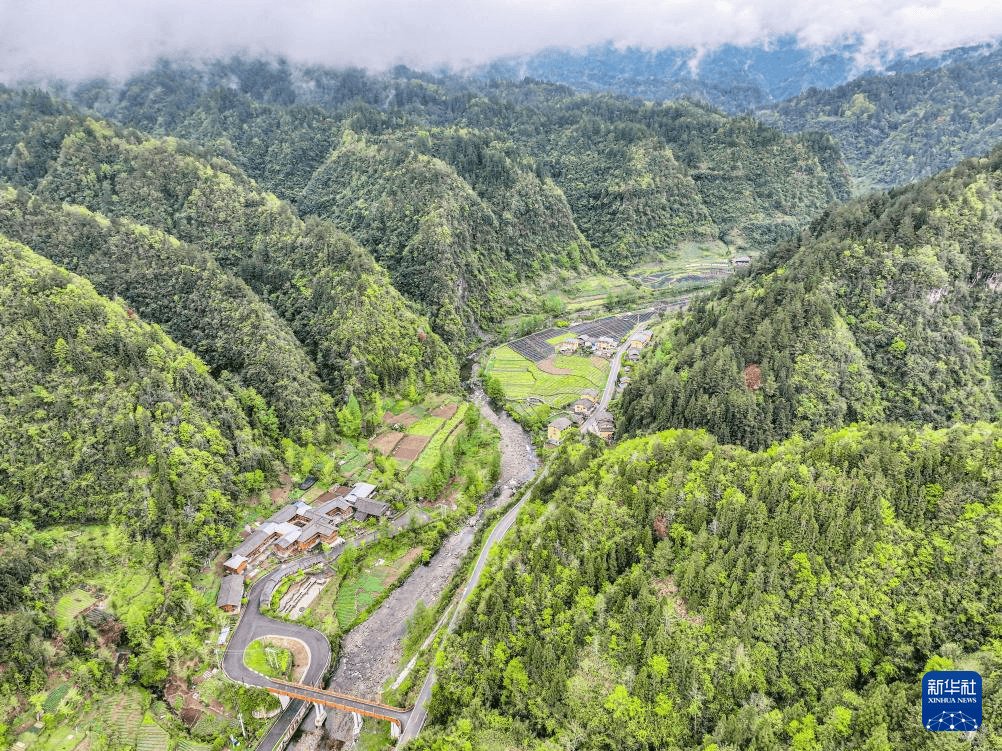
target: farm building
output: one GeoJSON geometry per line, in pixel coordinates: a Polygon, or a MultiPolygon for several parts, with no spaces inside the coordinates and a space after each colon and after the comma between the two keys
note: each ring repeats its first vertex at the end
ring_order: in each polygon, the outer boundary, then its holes
{"type": "Polygon", "coordinates": [[[556,444],[560,444],[561,432],[572,425],[572,421],[566,417],[559,417],[550,422],[547,429],[547,436],[549,441],[556,444]]]}
{"type": "Polygon", "coordinates": [[[614,339],[607,336],[601,336],[596,341],[596,348],[598,353],[602,355],[610,355],[615,352],[618,342],[614,339]]]}
{"type": "Polygon", "coordinates": [[[217,599],[217,607],[226,612],[238,612],[240,608],[243,592],[244,577],[241,575],[233,574],[223,577],[217,599]]]}
{"type": "Polygon", "coordinates": [[[653,337],[653,332],[650,330],[639,330],[630,336],[629,341],[630,348],[642,349],[649,344],[653,337]]]}
{"type": "Polygon", "coordinates": [[[234,555],[223,564],[224,572],[231,574],[242,574],[247,567],[248,562],[248,558],[240,555],[234,555]]]}

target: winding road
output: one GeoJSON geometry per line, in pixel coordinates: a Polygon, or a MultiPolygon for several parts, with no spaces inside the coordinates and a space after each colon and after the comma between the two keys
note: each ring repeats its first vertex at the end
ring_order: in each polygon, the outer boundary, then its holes
{"type": "MultiPolygon", "coordinates": [[[[262,605],[268,605],[276,588],[285,577],[318,564],[336,560],[347,546],[340,546],[331,551],[294,560],[284,564],[257,580],[247,592],[247,602],[222,658],[222,669],[227,678],[246,685],[265,689],[281,696],[306,696],[316,703],[394,719],[403,729],[399,746],[416,735],[423,725],[427,714],[426,706],[434,680],[434,669],[430,671],[413,710],[403,710],[320,688],[330,666],[332,651],[326,637],[318,631],[303,625],[272,619],[260,612],[262,605]],[[299,685],[268,678],[244,665],[244,652],[253,641],[265,637],[277,637],[300,640],[306,647],[311,658],[299,685]]],[[[512,493],[515,485],[533,478],[539,464],[528,435],[503,412],[499,415],[489,408],[482,392],[477,388],[472,397],[484,416],[501,431],[502,470],[499,482],[502,491],[497,502],[502,505],[512,493]]],[[[310,706],[300,698],[291,698],[258,746],[258,751],[271,751],[285,743],[302,721],[310,706]]],[[[524,499],[506,514],[488,535],[456,609],[448,623],[448,632],[453,629],[462,604],[477,585],[491,550],[513,525],[524,499]]],[[[376,533],[370,533],[347,544],[354,545],[373,539],[376,533]]],[[[393,525],[397,529],[405,523],[405,519],[393,525]]]]}

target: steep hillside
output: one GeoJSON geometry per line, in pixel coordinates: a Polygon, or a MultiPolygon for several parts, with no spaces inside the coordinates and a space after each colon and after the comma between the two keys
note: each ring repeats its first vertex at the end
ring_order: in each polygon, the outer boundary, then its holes
{"type": "MultiPolygon", "coordinates": [[[[389,392],[408,388],[448,390],[459,385],[455,360],[426,322],[405,302],[370,255],[328,224],[298,220],[292,208],[261,190],[232,164],[220,159],[208,161],[176,139],[152,140],[90,120],[79,120],[61,140],[33,138],[34,133],[54,128],[52,118],[42,118],[14,149],[5,171],[11,180],[20,180],[46,200],[76,204],[168,232],[201,254],[201,263],[218,264],[225,276],[248,286],[281,316],[315,365],[316,373],[340,406],[352,391],[362,398],[377,391],[389,392]]],[[[257,372],[257,379],[274,379],[275,398],[297,398],[297,390],[284,376],[287,365],[271,373],[257,372]]],[[[326,400],[302,395],[312,411],[324,411],[326,400]]],[[[310,378],[314,368],[303,363],[301,373],[291,379],[310,378]]],[[[251,336],[240,339],[247,347],[260,348],[262,344],[251,336]]],[[[159,277],[147,277],[146,286],[155,292],[159,277]]]]}
{"type": "Polygon", "coordinates": [[[448,324],[437,323],[440,309],[483,326],[493,325],[497,310],[512,306],[509,280],[514,272],[529,280],[551,268],[572,268],[600,261],[619,270],[641,260],[673,255],[682,240],[725,239],[736,248],[759,249],[794,232],[833,200],[848,197],[848,178],[834,143],[818,135],[792,138],[748,120],[731,120],[711,108],[685,103],[656,105],[614,96],[577,96],[568,88],[534,81],[489,83],[396,70],[382,77],[320,69],[267,68],[274,75],[251,74],[245,62],[199,70],[166,66],[134,78],[119,90],[95,82],[77,92],[77,101],[119,121],[190,139],[234,161],[267,188],[299,208],[340,222],[385,265],[393,278],[436,319],[436,330],[448,335],[448,324]],[[427,288],[412,284],[430,269],[438,274],[427,288]]]}
{"type": "Polygon", "coordinates": [[[276,428],[303,444],[330,431],[334,418],[334,404],[317,376],[316,368],[286,323],[239,278],[221,268],[209,254],[163,233],[123,219],[111,221],[84,208],[50,203],[12,189],[0,190],[0,232],[29,245],[54,262],[88,279],[104,297],[120,297],[144,320],[160,324],[173,339],[195,352],[218,375],[225,371],[237,376],[244,385],[253,388],[274,408],[278,421],[276,428]]]}
{"type": "Polygon", "coordinates": [[[998,614],[1002,609],[1002,504],[998,501],[1002,431],[984,424],[938,431],[899,427],[853,428],[783,443],[761,453],[719,444],[703,432],[672,431],[629,441],[603,453],[571,441],[487,570],[437,665],[438,679],[428,722],[414,749],[475,748],[684,749],[881,750],[944,748],[942,734],[927,732],[920,722],[921,675],[930,668],[980,670],[984,680],[984,722],[973,743],[988,748],[999,742],[1002,723],[1002,645],[998,614]]]}
{"type": "Polygon", "coordinates": [[[183,543],[208,552],[227,538],[234,520],[232,504],[249,489],[275,476],[267,406],[254,392],[215,381],[201,359],[177,345],[158,328],[141,322],[125,305],[102,298],[89,283],[5,237],[0,237],[0,360],[7,364],[0,392],[5,407],[0,416],[0,516],[35,523],[114,521],[138,536],[151,538],[162,559],[183,543]]]}
{"type": "Polygon", "coordinates": [[[837,140],[855,181],[854,191],[858,194],[874,189],[885,189],[931,175],[966,158],[982,154],[1002,139],[1002,50],[982,50],[932,70],[900,71],[893,75],[869,75],[829,90],[813,89],[757,113],[763,120],[792,133],[808,128],[824,131],[837,140]]]}
{"type": "Polygon", "coordinates": [[[498,145],[481,134],[436,131],[368,138],[346,129],[338,146],[312,176],[297,201],[299,211],[331,220],[365,246],[390,270],[396,288],[430,312],[435,329],[453,344],[464,346],[471,326],[494,326],[519,305],[518,281],[558,267],[580,272],[583,258],[597,266],[598,260],[575,226],[563,195],[552,183],[513,163],[498,145]],[[467,173],[464,180],[451,163],[467,173]]]}
{"type": "Polygon", "coordinates": [[[642,368],[622,397],[623,425],[630,432],[676,427],[705,427],[723,441],[758,447],[790,435],[857,421],[917,422],[938,425],[998,417],[1002,366],[1002,297],[999,293],[1002,202],[1002,149],[987,158],[969,161],[930,180],[827,211],[799,239],[776,249],[717,293],[693,306],[659,347],[642,361],[642,368]]]}

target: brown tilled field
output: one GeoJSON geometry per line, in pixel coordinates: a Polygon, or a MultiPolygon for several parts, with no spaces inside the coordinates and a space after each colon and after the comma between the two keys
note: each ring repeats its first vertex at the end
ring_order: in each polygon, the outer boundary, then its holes
{"type": "Polygon", "coordinates": [[[404,436],[403,432],[391,431],[369,440],[369,444],[370,448],[377,450],[384,455],[389,455],[404,436]]]}
{"type": "Polygon", "coordinates": [[[458,409],[458,405],[454,403],[450,403],[442,406],[430,412],[432,416],[446,420],[450,419],[454,416],[458,409]]]}
{"type": "Polygon", "coordinates": [[[569,375],[573,374],[573,371],[568,369],[557,367],[554,363],[553,358],[547,358],[536,363],[537,367],[543,372],[554,375],[569,375]]]}
{"type": "Polygon", "coordinates": [[[405,435],[399,443],[393,453],[393,456],[399,459],[407,461],[413,461],[419,456],[421,452],[431,439],[431,436],[405,435]]]}
{"type": "Polygon", "coordinates": [[[418,421],[419,418],[406,412],[399,415],[396,415],[389,411],[386,411],[382,417],[382,422],[387,425],[398,424],[406,428],[418,421]]]}

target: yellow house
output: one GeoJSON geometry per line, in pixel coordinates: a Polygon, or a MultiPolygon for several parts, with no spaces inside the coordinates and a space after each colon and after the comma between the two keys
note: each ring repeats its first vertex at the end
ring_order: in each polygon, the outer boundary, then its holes
{"type": "Polygon", "coordinates": [[[572,421],[566,417],[559,417],[550,422],[547,428],[547,438],[551,443],[560,444],[561,432],[572,425],[572,421]]]}

